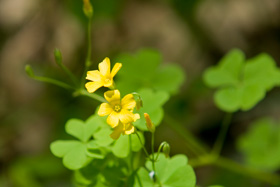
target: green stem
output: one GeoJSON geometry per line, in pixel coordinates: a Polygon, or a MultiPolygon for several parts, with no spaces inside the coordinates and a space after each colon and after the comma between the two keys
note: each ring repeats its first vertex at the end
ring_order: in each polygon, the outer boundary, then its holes
{"type": "Polygon", "coordinates": [[[129,143],[130,157],[130,165],[131,175],[134,171],[133,166],[133,160],[132,145],[132,139],[130,134],[129,137],[129,143]]]}
{"type": "Polygon", "coordinates": [[[78,96],[81,95],[89,97],[95,100],[99,101],[103,103],[107,102],[104,98],[94,93],[90,93],[85,90],[86,89],[80,89],[82,90],[77,90],[74,94],[74,96],[78,96]]]}
{"type": "Polygon", "coordinates": [[[270,184],[276,185],[280,183],[280,176],[279,176],[275,174],[265,172],[249,167],[244,166],[232,160],[226,158],[220,157],[214,163],[214,165],[236,172],[246,176],[249,176],[258,180],[269,183],[270,184]]]}
{"type": "Polygon", "coordinates": [[[46,77],[34,76],[30,77],[32,78],[39,81],[52,84],[66,89],[75,90],[75,88],[63,82],[53,79],[46,77]]]}
{"type": "Polygon", "coordinates": [[[151,144],[152,159],[152,164],[153,170],[155,174],[156,177],[155,161],[154,146],[154,133],[152,133],[151,144]]]}
{"type": "Polygon", "coordinates": [[[63,65],[65,64],[59,63],[58,62],[59,67],[66,73],[74,84],[76,86],[78,86],[78,80],[76,78],[69,69],[65,66],[63,65]]]}
{"type": "Polygon", "coordinates": [[[158,179],[156,170],[155,163],[156,159],[155,161],[154,146],[154,138],[155,140],[154,135],[156,133],[152,132],[151,145],[152,157],[152,161],[151,159],[152,163],[152,167],[154,174],[154,182],[157,182],[159,186],[160,187],[162,186],[159,180],[158,179]]]}
{"type": "Polygon", "coordinates": [[[164,120],[168,126],[178,133],[178,134],[182,136],[188,144],[190,151],[192,151],[195,155],[199,156],[203,154],[207,154],[208,152],[208,148],[207,148],[194,136],[186,128],[176,121],[169,116],[165,114],[164,120]]]}
{"type": "Polygon", "coordinates": [[[279,176],[275,174],[264,172],[260,170],[246,166],[245,166],[230,159],[222,157],[216,157],[212,154],[208,154],[200,157],[196,159],[193,159],[189,160],[189,164],[194,168],[210,165],[214,165],[240,174],[242,175],[251,177],[260,181],[262,181],[271,184],[279,184],[280,182],[280,176],[279,176]]]}
{"type": "Polygon", "coordinates": [[[227,132],[229,128],[230,123],[232,118],[232,113],[227,113],[224,118],[222,124],[221,128],[215,143],[212,151],[212,154],[216,155],[220,155],[225,139],[227,132]]]}
{"type": "Polygon", "coordinates": [[[135,134],[136,134],[143,149],[145,153],[149,160],[151,160],[151,159],[142,141],[140,137],[140,136],[136,130],[135,134]]]}
{"type": "Polygon", "coordinates": [[[158,149],[156,158],[155,159],[156,162],[159,156],[160,150],[162,149],[166,142],[165,141],[161,143],[158,149]]]}
{"type": "Polygon", "coordinates": [[[86,79],[87,70],[88,72],[90,65],[91,67],[91,58],[92,54],[91,53],[92,47],[91,42],[92,38],[91,34],[92,28],[91,24],[92,20],[91,16],[88,20],[87,31],[87,57],[85,63],[85,67],[81,80],[81,87],[82,89],[84,85],[86,80],[85,77],[86,79]]]}

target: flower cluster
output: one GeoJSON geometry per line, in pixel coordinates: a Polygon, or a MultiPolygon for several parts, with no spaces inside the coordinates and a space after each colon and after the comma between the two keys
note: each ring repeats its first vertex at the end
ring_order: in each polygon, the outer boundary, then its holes
{"type": "Polygon", "coordinates": [[[94,92],[99,88],[103,86],[110,88],[113,90],[105,91],[104,96],[108,103],[102,103],[98,111],[99,116],[108,116],[106,121],[114,130],[111,136],[114,139],[118,139],[121,134],[126,135],[133,133],[136,130],[132,123],[136,121],[136,120],[140,118],[140,114],[134,114],[133,111],[136,106],[136,102],[132,94],[128,94],[121,99],[121,95],[119,90],[114,89],[114,85],[113,78],[123,65],[120,63],[116,63],[110,73],[110,62],[109,58],[105,58],[99,65],[99,70],[89,71],[88,70],[86,79],[90,80],[91,82],[86,83],[85,87],[90,93],[94,92]]]}

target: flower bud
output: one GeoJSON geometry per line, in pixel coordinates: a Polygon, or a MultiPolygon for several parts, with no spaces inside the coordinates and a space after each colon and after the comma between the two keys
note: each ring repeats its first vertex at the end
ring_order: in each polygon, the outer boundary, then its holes
{"type": "Polygon", "coordinates": [[[28,76],[33,77],[34,77],[34,73],[30,65],[26,65],[25,68],[25,70],[28,75],[28,76]]]}
{"type": "Polygon", "coordinates": [[[155,126],[151,120],[149,114],[145,113],[144,112],[144,116],[146,121],[146,125],[148,129],[151,133],[154,133],[155,131],[155,126]]]}
{"type": "Polygon", "coordinates": [[[89,18],[91,18],[93,14],[93,10],[92,6],[90,2],[90,0],[83,0],[84,5],[83,6],[83,10],[85,15],[89,18]]]}
{"type": "Polygon", "coordinates": [[[56,63],[59,65],[61,65],[62,61],[62,57],[61,52],[59,49],[55,49],[54,51],[54,55],[56,63]]]}
{"type": "Polygon", "coordinates": [[[136,101],[136,110],[140,110],[141,107],[143,107],[143,102],[141,98],[139,97],[136,101]]]}
{"type": "Polygon", "coordinates": [[[164,154],[166,158],[168,158],[170,153],[170,146],[167,142],[163,142],[164,144],[162,150],[162,151],[164,154]]]}

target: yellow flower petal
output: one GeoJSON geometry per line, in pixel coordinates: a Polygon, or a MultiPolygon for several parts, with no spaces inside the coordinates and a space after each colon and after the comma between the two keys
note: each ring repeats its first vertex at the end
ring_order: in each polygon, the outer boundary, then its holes
{"type": "Polygon", "coordinates": [[[136,105],[136,100],[135,102],[134,98],[132,94],[127,94],[121,101],[122,108],[124,109],[131,110],[129,109],[134,109],[136,105]]]}
{"type": "Polygon", "coordinates": [[[105,99],[112,105],[117,104],[115,103],[120,103],[120,94],[119,90],[111,90],[104,93],[104,95],[105,99]]]}
{"type": "Polygon", "coordinates": [[[92,93],[96,91],[96,90],[102,86],[103,86],[103,83],[101,82],[87,82],[85,85],[86,88],[88,92],[92,93]]]}
{"type": "Polygon", "coordinates": [[[124,129],[123,134],[128,135],[134,133],[135,129],[135,128],[130,122],[129,124],[125,124],[125,125],[124,129]]]}
{"type": "Polygon", "coordinates": [[[119,118],[121,122],[125,124],[129,123],[134,122],[134,114],[132,112],[125,110],[122,109],[119,115],[119,118]]]}
{"type": "Polygon", "coordinates": [[[110,137],[111,135],[111,138],[116,139],[114,140],[118,139],[123,131],[123,124],[121,123],[120,122],[118,126],[113,129],[115,130],[111,133],[110,137]]]}
{"type": "Polygon", "coordinates": [[[96,81],[101,82],[103,76],[102,75],[98,70],[93,70],[95,71],[88,71],[87,74],[86,79],[92,81],[96,81]]]}
{"type": "Polygon", "coordinates": [[[110,60],[107,56],[100,64],[99,62],[99,69],[100,73],[104,76],[110,76],[110,60]]]}
{"type": "Polygon", "coordinates": [[[98,115],[100,116],[104,116],[108,115],[113,112],[113,110],[111,106],[107,103],[102,103],[100,106],[99,110],[98,111],[98,115]]]}
{"type": "Polygon", "coordinates": [[[116,63],[113,68],[111,74],[112,79],[120,69],[122,66],[122,64],[120,63],[116,63]]]}
{"type": "Polygon", "coordinates": [[[140,119],[140,115],[137,113],[135,114],[134,115],[134,122],[139,119],[140,119]]]}
{"type": "Polygon", "coordinates": [[[119,121],[119,117],[120,115],[118,113],[114,112],[112,112],[108,117],[106,121],[112,128],[114,128],[118,125],[119,121]]]}

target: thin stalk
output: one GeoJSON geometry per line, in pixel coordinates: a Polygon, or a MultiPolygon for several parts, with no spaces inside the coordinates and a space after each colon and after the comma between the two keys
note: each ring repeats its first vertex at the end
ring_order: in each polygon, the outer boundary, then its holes
{"type": "Polygon", "coordinates": [[[86,96],[98,101],[103,102],[101,103],[107,102],[104,98],[94,93],[90,93],[88,92],[84,89],[80,90],[79,90],[74,93],[74,96],[78,96],[81,95],[86,96]]]}
{"type": "Polygon", "coordinates": [[[280,176],[272,173],[268,173],[257,169],[246,166],[243,165],[233,160],[224,157],[218,156],[220,157],[214,157],[216,156],[212,154],[208,154],[200,157],[196,159],[193,159],[189,160],[189,164],[194,168],[210,165],[214,165],[228,170],[246,176],[256,179],[260,181],[275,185],[276,184],[280,184],[280,176]]]}
{"type": "Polygon", "coordinates": [[[39,81],[52,84],[66,89],[75,90],[75,88],[63,82],[53,79],[47,77],[33,76],[34,77],[30,77],[32,78],[39,81]]]}
{"type": "Polygon", "coordinates": [[[152,159],[152,164],[153,170],[155,174],[156,177],[155,161],[154,146],[154,133],[152,133],[151,144],[152,159]]]}
{"type": "Polygon", "coordinates": [[[78,80],[76,78],[69,69],[65,66],[63,65],[65,64],[60,63],[58,64],[61,69],[66,73],[74,84],[76,86],[78,86],[78,80]]]}
{"type": "Polygon", "coordinates": [[[232,113],[227,113],[224,118],[222,124],[220,131],[214,145],[212,152],[212,154],[216,155],[220,155],[225,139],[227,132],[229,128],[230,123],[232,118],[232,113]]]}
{"type": "Polygon", "coordinates": [[[151,145],[152,157],[152,161],[151,159],[152,163],[152,167],[154,174],[154,178],[155,182],[157,182],[160,187],[162,186],[159,180],[158,179],[156,170],[155,163],[156,159],[155,161],[154,146],[154,138],[155,140],[154,135],[156,133],[152,132],[151,145]]]}
{"type": "Polygon", "coordinates": [[[218,158],[214,164],[215,165],[235,172],[246,176],[249,176],[258,180],[261,181],[274,185],[280,184],[280,176],[275,174],[264,172],[260,170],[242,165],[232,160],[225,158],[222,157],[218,158]]]}
{"type": "Polygon", "coordinates": [[[85,67],[81,80],[81,87],[82,89],[85,83],[85,80],[86,74],[89,69],[89,68],[91,65],[91,58],[92,54],[91,53],[92,47],[91,42],[92,38],[91,34],[92,28],[91,21],[92,23],[92,18],[90,18],[88,19],[87,32],[87,55],[85,63],[85,67]]]}
{"type": "Polygon", "coordinates": [[[132,139],[130,134],[129,137],[129,143],[130,157],[130,165],[131,175],[134,171],[133,166],[133,160],[132,145],[132,139]]]}
{"type": "Polygon", "coordinates": [[[206,146],[205,146],[194,136],[185,128],[179,123],[173,119],[169,116],[165,114],[164,120],[168,126],[178,133],[178,134],[182,136],[188,144],[188,146],[193,153],[198,156],[205,154],[208,154],[208,150],[207,150],[206,146]]]}
{"type": "Polygon", "coordinates": [[[140,136],[137,131],[135,133],[137,136],[144,151],[149,160],[151,160],[151,159],[142,141],[140,137],[140,136]]]}

